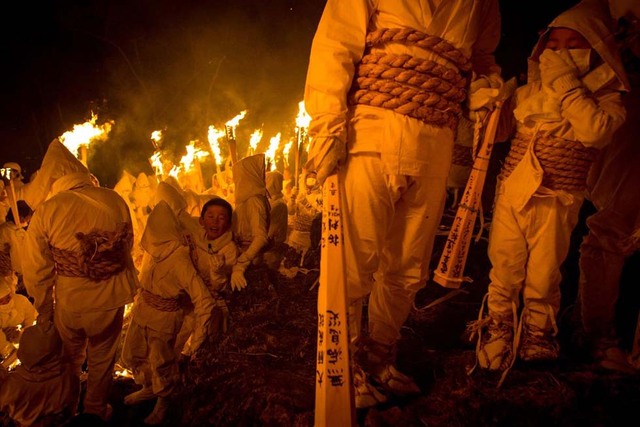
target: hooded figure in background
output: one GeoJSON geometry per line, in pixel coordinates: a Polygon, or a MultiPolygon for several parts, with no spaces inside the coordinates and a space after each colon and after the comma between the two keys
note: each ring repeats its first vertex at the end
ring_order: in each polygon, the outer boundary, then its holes
{"type": "MultiPolygon", "coordinates": [[[[24,239],[26,232],[22,224],[28,224],[31,218],[33,213],[29,206],[23,200],[19,200],[17,204],[20,220],[16,225],[11,209],[7,215],[7,220],[0,225],[0,285],[5,284],[15,291],[17,290],[18,283],[22,281],[22,251],[24,239]]],[[[21,293],[24,290],[20,289],[21,293]]]]}
{"type": "Polygon", "coordinates": [[[302,191],[298,192],[295,186],[292,191],[292,197],[288,205],[288,214],[292,216],[292,230],[288,237],[287,243],[297,251],[301,253],[303,258],[306,253],[311,247],[311,232],[312,224],[315,218],[322,213],[322,188],[318,184],[315,172],[304,171],[300,178],[302,191]]]}
{"type": "Polygon", "coordinates": [[[132,219],[133,233],[134,239],[132,251],[132,257],[136,266],[139,267],[142,259],[142,251],[139,244],[143,229],[135,218],[136,218],[135,206],[132,199],[132,194],[136,178],[126,171],[123,171],[121,178],[116,184],[113,189],[115,191],[121,196],[128,206],[130,215],[132,219]]]}
{"type": "Polygon", "coordinates": [[[57,331],[52,327],[45,329],[42,325],[38,324],[25,329],[22,335],[18,352],[18,357],[21,363],[15,370],[7,374],[0,373],[0,412],[5,412],[16,422],[24,426],[29,426],[47,419],[53,423],[43,425],[53,425],[65,421],[73,416],[77,410],[80,388],[79,378],[75,374],[71,365],[63,360],[63,345],[57,331]]]}
{"type": "Polygon", "coordinates": [[[5,283],[0,283],[0,357],[5,358],[15,350],[14,344],[18,343],[20,339],[20,331],[34,324],[38,314],[36,310],[29,300],[23,295],[15,293],[10,286],[5,283]]]}
{"type": "Polygon", "coordinates": [[[64,146],[55,140],[50,146],[36,180],[52,183],[49,189],[43,188],[51,197],[39,205],[35,210],[24,240],[23,269],[25,286],[39,313],[38,324],[54,322],[64,344],[65,356],[70,359],[78,377],[86,360],[88,370],[87,389],[83,404],[84,411],[107,420],[111,417],[112,409],[108,402],[109,393],[113,378],[113,368],[122,328],[125,305],[132,302],[138,281],[131,254],[133,240],[132,223],[127,204],[114,190],[101,187],[95,187],[87,170],[64,146]],[[65,167],[53,154],[65,152],[61,160],[71,162],[65,167]],[[77,171],[59,176],[57,175],[71,170],[77,171]],[[49,171],[57,173],[52,176],[49,171]]]}
{"type": "Polygon", "coordinates": [[[23,186],[17,194],[17,200],[25,200],[30,207],[35,211],[41,203],[49,197],[52,186],[55,181],[65,175],[77,172],[89,173],[88,169],[56,138],[49,145],[43,159],[41,166],[33,180],[23,186]]]}
{"type": "Polygon", "coordinates": [[[278,171],[271,171],[266,173],[266,187],[269,199],[270,207],[270,224],[268,233],[269,245],[269,249],[265,252],[264,257],[265,262],[270,269],[278,269],[284,255],[284,251],[283,244],[286,242],[288,233],[288,208],[283,196],[283,184],[284,176],[278,171]]]}
{"type": "Polygon", "coordinates": [[[235,187],[235,208],[232,228],[240,254],[231,276],[231,285],[233,290],[240,290],[247,286],[244,274],[250,264],[259,264],[262,260],[263,251],[268,242],[268,232],[270,224],[270,206],[266,195],[265,176],[265,154],[256,154],[242,159],[233,165],[233,176],[235,187]]]}
{"type": "Polygon", "coordinates": [[[478,322],[473,326],[478,328],[477,358],[480,368],[503,371],[502,380],[517,358],[526,361],[552,361],[559,357],[557,317],[561,301],[561,266],[568,253],[572,231],[576,225],[586,191],[587,174],[598,150],[611,143],[613,135],[624,122],[626,114],[621,94],[628,89],[628,83],[609,26],[608,13],[595,2],[584,1],[559,15],[541,36],[530,57],[528,83],[516,90],[512,118],[515,128],[510,150],[498,179],[497,194],[489,238],[488,254],[491,262],[490,283],[486,299],[488,315],[484,316],[481,308],[478,322]],[[520,299],[525,303],[520,311],[520,299]]]}
{"type": "Polygon", "coordinates": [[[191,300],[195,317],[195,326],[191,342],[189,357],[199,348],[207,336],[214,301],[192,263],[188,249],[183,240],[183,232],[172,210],[166,202],[160,200],[150,215],[141,242],[143,248],[147,254],[140,275],[141,292],[132,309],[132,319],[124,343],[122,358],[126,365],[133,371],[136,382],[143,385],[142,389],[125,397],[125,404],[131,405],[157,397],[157,401],[153,411],[145,420],[145,424],[161,424],[165,419],[172,395],[176,392],[180,377],[174,348],[176,337],[182,326],[184,316],[183,295],[191,300]]]}

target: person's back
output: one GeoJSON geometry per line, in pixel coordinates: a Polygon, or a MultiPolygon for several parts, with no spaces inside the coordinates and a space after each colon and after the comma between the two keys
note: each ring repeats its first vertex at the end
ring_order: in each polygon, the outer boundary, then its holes
{"type": "Polygon", "coordinates": [[[72,363],[76,375],[80,375],[85,361],[88,368],[87,390],[83,402],[84,412],[96,414],[106,421],[112,416],[112,407],[107,403],[113,376],[113,367],[121,333],[125,305],[132,302],[137,283],[137,276],[131,255],[133,232],[129,210],[124,200],[113,190],[96,187],[87,169],[59,141],[53,141],[45,155],[33,194],[35,202],[43,194],[50,194],[50,198],[36,207],[25,237],[23,265],[25,286],[39,313],[38,323],[54,322],[63,342],[66,356],[72,363]]]}
{"type": "MultiPolygon", "coordinates": [[[[57,263],[56,302],[71,312],[90,312],[123,306],[131,302],[137,280],[130,254],[132,242],[132,230],[128,207],[122,198],[113,190],[91,186],[84,174],[70,174],[58,180],[54,186],[63,190],[42,204],[34,215],[27,234],[25,249],[28,265],[45,263],[53,269],[53,260],[57,263]],[[92,239],[105,240],[97,249],[97,254],[93,254],[92,239]],[[44,242],[36,237],[46,232],[48,240],[44,242]],[[84,271],[77,270],[76,263],[84,265],[84,271]],[[52,259],[46,259],[50,247],[52,259]],[[47,250],[42,246],[47,243],[47,250]]],[[[36,300],[36,307],[43,301],[43,290],[51,283],[37,280],[40,272],[25,272],[25,278],[29,275],[29,282],[34,283],[29,292],[36,300]]]]}

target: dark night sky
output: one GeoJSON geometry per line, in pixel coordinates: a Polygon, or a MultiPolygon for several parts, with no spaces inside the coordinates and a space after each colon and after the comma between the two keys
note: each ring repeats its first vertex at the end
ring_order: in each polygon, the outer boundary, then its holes
{"type": "MultiPolygon", "coordinates": [[[[100,120],[114,120],[116,124],[107,143],[96,145],[90,153],[89,166],[104,185],[113,186],[123,168],[136,172],[148,167],[147,158],[154,151],[148,138],[152,130],[164,128],[168,147],[179,150],[193,138],[205,139],[208,124],[220,125],[245,108],[248,112],[238,129],[239,141],[246,140],[254,129],[264,126],[264,140],[278,132],[292,133],[297,106],[302,97],[310,44],[324,5],[325,0],[235,0],[231,1],[107,0],[63,1],[18,4],[6,13],[0,44],[4,67],[2,82],[3,101],[0,116],[0,161],[18,161],[29,173],[38,168],[47,145],[54,138],[89,118],[91,111],[97,112],[100,120]]],[[[520,2],[511,0],[501,0],[503,35],[497,56],[507,78],[523,72],[528,54],[537,37],[537,31],[559,12],[575,2],[570,0],[520,2]]]]}

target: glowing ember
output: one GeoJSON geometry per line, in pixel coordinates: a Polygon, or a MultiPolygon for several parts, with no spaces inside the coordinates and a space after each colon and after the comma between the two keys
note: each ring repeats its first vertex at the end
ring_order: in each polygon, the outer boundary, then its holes
{"type": "Polygon", "coordinates": [[[255,151],[257,147],[263,136],[263,130],[259,129],[253,132],[250,138],[250,142],[249,142],[252,154],[256,152],[255,151]]]}
{"type": "Polygon", "coordinates": [[[212,124],[208,129],[208,141],[216,162],[217,167],[218,166],[223,164],[223,160],[221,154],[221,152],[218,140],[225,136],[225,132],[221,130],[217,130],[212,124]]]}
{"type": "Polygon", "coordinates": [[[107,122],[102,125],[96,125],[97,115],[92,114],[92,119],[82,124],[74,125],[73,130],[66,132],[57,139],[72,153],[77,156],[79,155],[79,150],[81,146],[88,147],[91,142],[97,140],[105,140],[114,122],[107,122]]]}
{"type": "Polygon", "coordinates": [[[270,143],[268,149],[265,153],[266,158],[267,158],[270,165],[270,171],[275,170],[275,155],[279,146],[281,138],[281,133],[279,133],[270,139],[270,143]]]}

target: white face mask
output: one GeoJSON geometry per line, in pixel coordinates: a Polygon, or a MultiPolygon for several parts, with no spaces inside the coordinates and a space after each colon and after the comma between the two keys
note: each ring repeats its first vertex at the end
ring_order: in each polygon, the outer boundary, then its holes
{"type": "Polygon", "coordinates": [[[590,61],[591,49],[568,49],[568,52],[576,66],[577,67],[579,76],[586,74],[590,68],[590,61]]]}
{"type": "Polygon", "coordinates": [[[317,181],[315,178],[307,178],[305,181],[306,186],[307,188],[311,188],[315,186],[317,181]]]}

